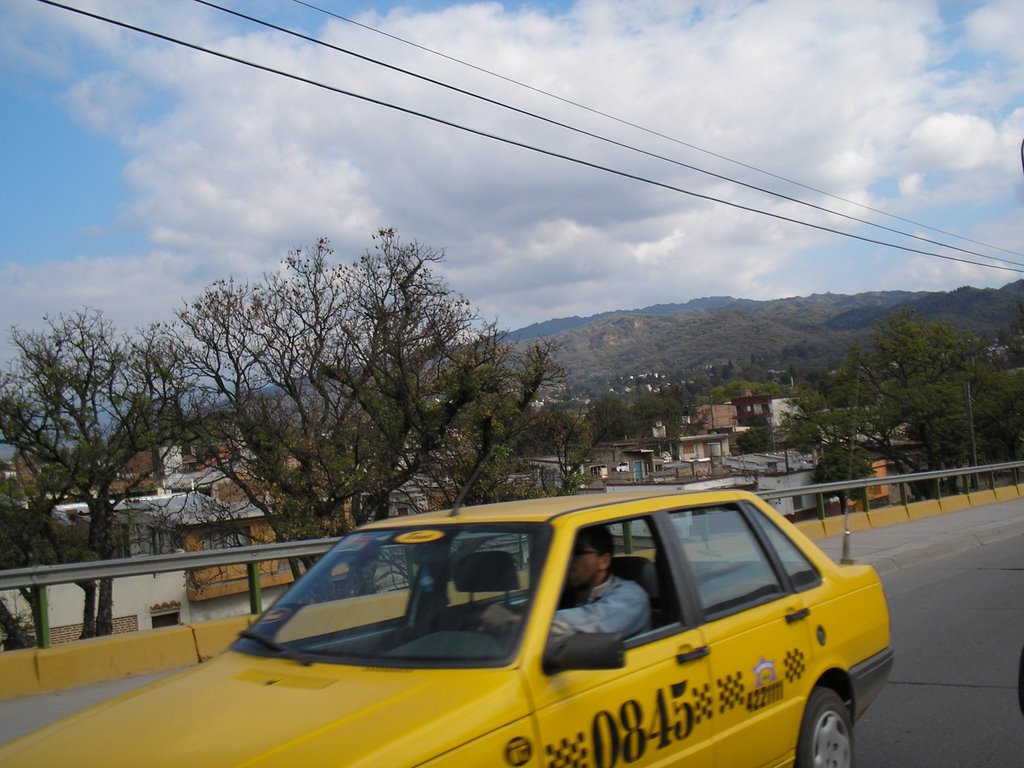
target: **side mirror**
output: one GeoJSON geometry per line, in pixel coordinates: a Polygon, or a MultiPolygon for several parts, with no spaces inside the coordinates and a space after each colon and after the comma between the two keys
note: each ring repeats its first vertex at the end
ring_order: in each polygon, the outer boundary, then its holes
{"type": "Polygon", "coordinates": [[[612,633],[574,633],[551,639],[546,647],[543,659],[543,671],[549,675],[568,670],[584,670],[617,669],[625,666],[624,655],[625,651],[621,635],[612,633]]]}

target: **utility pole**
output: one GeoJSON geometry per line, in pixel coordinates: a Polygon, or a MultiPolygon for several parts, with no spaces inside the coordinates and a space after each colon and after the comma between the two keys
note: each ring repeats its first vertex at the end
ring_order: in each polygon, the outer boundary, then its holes
{"type": "MultiPolygon", "coordinates": [[[[967,412],[971,466],[977,466],[977,452],[972,400],[971,391],[971,384],[969,379],[965,379],[963,385],[967,412]]],[[[976,488],[981,486],[976,475],[968,476],[968,484],[972,479],[976,488]]]]}
{"type": "Polygon", "coordinates": [[[976,467],[978,462],[972,399],[971,390],[971,384],[969,380],[964,380],[964,393],[966,404],[968,423],[971,465],[976,467]]]}

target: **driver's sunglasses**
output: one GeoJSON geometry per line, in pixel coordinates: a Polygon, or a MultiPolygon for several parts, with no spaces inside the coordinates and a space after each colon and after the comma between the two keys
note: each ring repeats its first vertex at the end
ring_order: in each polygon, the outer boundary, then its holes
{"type": "Polygon", "coordinates": [[[602,554],[595,549],[591,548],[583,548],[581,549],[574,549],[573,554],[574,558],[588,554],[602,554]]]}

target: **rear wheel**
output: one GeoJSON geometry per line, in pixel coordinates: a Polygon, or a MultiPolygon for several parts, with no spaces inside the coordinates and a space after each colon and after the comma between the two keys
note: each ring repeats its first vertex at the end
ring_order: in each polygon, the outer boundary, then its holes
{"type": "Polygon", "coordinates": [[[1019,704],[1022,714],[1024,714],[1024,648],[1022,648],[1019,665],[1018,678],[1018,698],[1019,704]]]}
{"type": "Polygon", "coordinates": [[[840,697],[831,689],[818,687],[814,689],[807,703],[799,732],[796,759],[796,768],[854,768],[853,738],[853,726],[849,711],[840,697]]]}

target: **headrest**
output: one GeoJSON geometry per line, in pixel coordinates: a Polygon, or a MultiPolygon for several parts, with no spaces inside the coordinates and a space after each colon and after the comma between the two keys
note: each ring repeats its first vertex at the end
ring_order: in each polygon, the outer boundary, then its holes
{"type": "Polygon", "coordinates": [[[637,582],[646,590],[651,597],[657,597],[659,593],[656,566],[652,561],[644,557],[635,555],[613,557],[611,565],[612,572],[617,576],[637,582]]]}
{"type": "Polygon", "coordinates": [[[518,577],[512,554],[504,551],[481,551],[471,553],[459,559],[454,566],[454,587],[461,592],[488,592],[511,591],[519,588],[518,577]]]}

